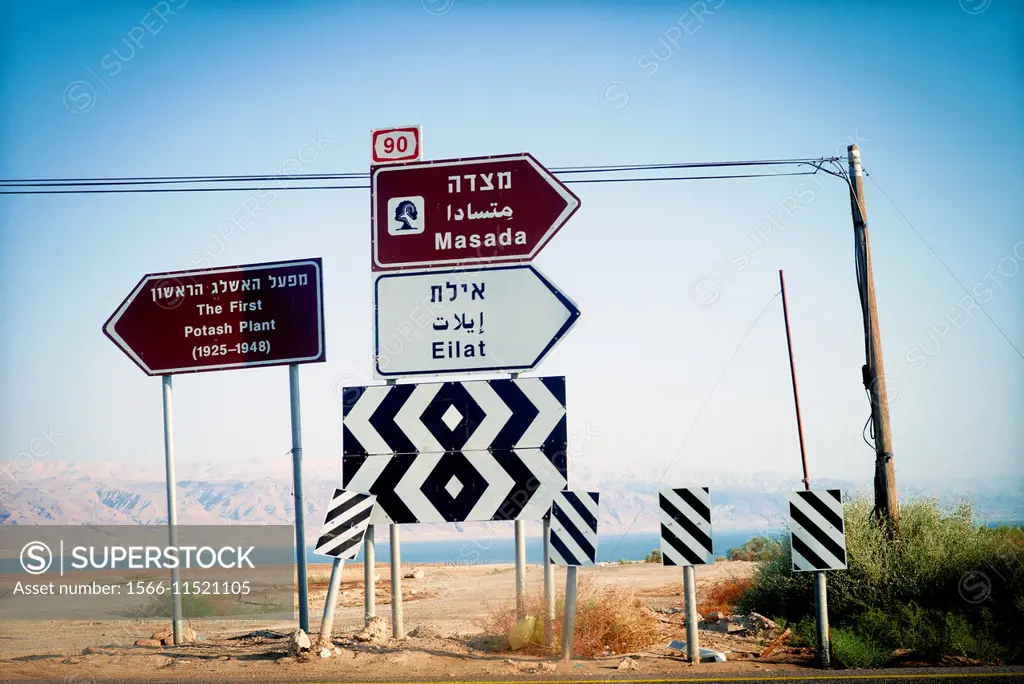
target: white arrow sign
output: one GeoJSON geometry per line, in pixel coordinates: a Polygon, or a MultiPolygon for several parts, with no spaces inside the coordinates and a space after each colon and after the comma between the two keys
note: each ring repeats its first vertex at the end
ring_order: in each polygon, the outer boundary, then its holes
{"type": "Polygon", "coordinates": [[[532,266],[513,266],[476,270],[456,270],[380,275],[374,281],[375,316],[374,323],[375,377],[452,373],[493,372],[518,372],[533,369],[576,322],[580,314],[577,306],[532,266]]]}

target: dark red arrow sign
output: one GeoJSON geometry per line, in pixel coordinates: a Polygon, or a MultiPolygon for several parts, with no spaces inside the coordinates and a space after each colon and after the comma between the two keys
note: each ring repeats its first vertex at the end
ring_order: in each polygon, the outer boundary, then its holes
{"type": "Polygon", "coordinates": [[[103,326],[104,333],[149,375],[157,375],[325,361],[321,258],[153,274],[146,275],[103,326]]]}
{"type": "Polygon", "coordinates": [[[406,268],[450,267],[456,265],[530,261],[580,206],[580,200],[529,154],[523,154],[392,165],[372,169],[372,270],[379,271],[406,268]]]}

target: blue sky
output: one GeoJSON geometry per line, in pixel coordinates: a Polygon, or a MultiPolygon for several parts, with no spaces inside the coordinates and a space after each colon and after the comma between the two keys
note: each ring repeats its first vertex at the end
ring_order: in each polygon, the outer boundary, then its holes
{"type": "MultiPolygon", "coordinates": [[[[826,3],[707,0],[714,13],[695,20],[691,2],[245,2],[172,0],[148,2],[2,3],[0,176],[8,178],[356,171],[367,169],[371,128],[422,123],[427,159],[529,151],[547,166],[827,156],[859,143],[867,170],[1016,346],[1024,350],[1024,196],[1018,151],[1024,147],[1024,10],[1009,0],[826,3]]],[[[873,455],[860,437],[869,408],[859,379],[864,347],[855,285],[849,199],[839,179],[818,177],[672,183],[574,185],[583,207],[534,263],[581,306],[582,319],[537,373],[567,376],[570,433],[590,435],[570,468],[703,468],[800,473],[780,301],[776,299],[749,336],[682,447],[684,437],[744,334],[777,290],[777,269],[785,269],[812,476],[870,478],[873,455]],[[716,291],[714,306],[701,298],[709,283],[716,291]]],[[[303,432],[310,469],[340,468],[340,409],[333,387],[370,382],[371,320],[367,190],[284,192],[248,229],[218,243],[217,232],[253,193],[0,196],[0,458],[7,466],[48,428],[66,435],[44,458],[160,467],[163,455],[159,380],[145,376],[101,334],[100,326],[144,273],[315,256],[324,258],[328,362],[302,367],[303,432]]],[[[1024,475],[1024,361],[983,314],[963,308],[960,286],[869,179],[866,192],[899,478],[1024,475]]],[[[288,460],[287,370],[272,368],[183,376],[175,379],[178,456],[182,468],[210,462],[254,470],[288,460]]]]}

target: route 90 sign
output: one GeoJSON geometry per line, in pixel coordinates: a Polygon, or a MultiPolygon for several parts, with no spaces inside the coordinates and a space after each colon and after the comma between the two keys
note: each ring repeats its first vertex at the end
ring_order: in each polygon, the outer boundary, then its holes
{"type": "Polygon", "coordinates": [[[385,129],[377,129],[372,132],[372,165],[411,161],[419,161],[422,157],[422,139],[420,126],[408,126],[404,127],[385,129]]]}

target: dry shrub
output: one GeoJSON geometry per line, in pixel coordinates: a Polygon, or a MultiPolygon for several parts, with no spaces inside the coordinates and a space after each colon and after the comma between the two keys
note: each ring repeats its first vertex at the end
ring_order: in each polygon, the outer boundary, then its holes
{"type": "Polygon", "coordinates": [[[743,595],[752,584],[752,580],[745,578],[731,578],[713,584],[705,590],[703,598],[698,598],[697,611],[700,615],[706,615],[712,612],[719,612],[723,614],[731,614],[743,595]]]}
{"type": "MultiPolygon", "coordinates": [[[[606,649],[618,654],[628,653],[647,648],[660,638],[659,622],[634,591],[616,587],[599,587],[591,580],[585,578],[580,580],[578,587],[573,653],[577,657],[596,657],[606,649]]],[[[556,611],[553,646],[549,648],[544,645],[546,607],[542,592],[527,596],[526,613],[537,617],[537,625],[531,643],[518,651],[527,654],[547,654],[560,651],[564,605],[564,590],[556,595],[556,611]]],[[[515,601],[491,604],[485,626],[486,633],[506,637],[517,621],[515,601]]]]}

